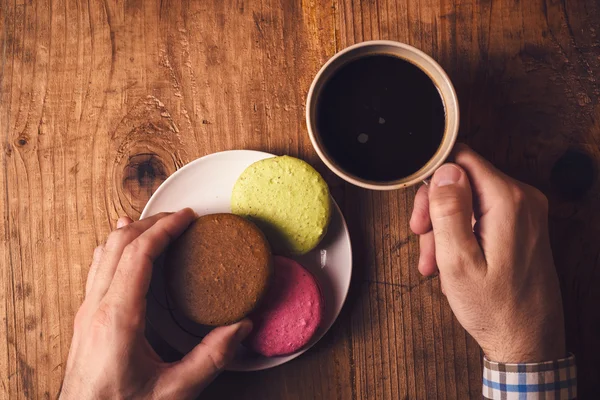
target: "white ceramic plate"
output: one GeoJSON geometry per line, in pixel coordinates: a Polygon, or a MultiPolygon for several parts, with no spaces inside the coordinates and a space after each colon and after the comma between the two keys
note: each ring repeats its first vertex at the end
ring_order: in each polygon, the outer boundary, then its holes
{"type": "MultiPolygon", "coordinates": [[[[211,154],[191,162],[170,176],[157,190],[150,199],[142,212],[141,219],[162,212],[172,212],[189,206],[200,215],[225,212],[230,212],[230,197],[234,184],[241,173],[254,162],[274,156],[268,153],[245,150],[235,150],[211,154]]],[[[282,357],[266,357],[257,355],[240,346],[234,361],[227,369],[239,371],[248,371],[266,369],[280,365],[295,358],[314,345],[329,329],[336,319],[343,305],[349,288],[352,265],[351,247],[349,234],[344,218],[335,201],[334,211],[328,232],[319,246],[308,254],[295,258],[315,275],[324,297],[325,309],[322,323],[311,342],[303,349],[293,354],[282,357]]],[[[162,262],[157,262],[154,268],[150,291],[147,297],[147,321],[160,336],[171,346],[183,354],[188,353],[210,329],[193,323],[173,310],[172,303],[167,296],[163,280],[162,262]]]]}

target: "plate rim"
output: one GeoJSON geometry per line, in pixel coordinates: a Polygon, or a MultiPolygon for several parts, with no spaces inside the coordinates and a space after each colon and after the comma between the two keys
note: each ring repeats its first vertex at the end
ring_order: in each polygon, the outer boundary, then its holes
{"type": "MultiPolygon", "coordinates": [[[[307,346],[294,353],[283,356],[287,359],[280,363],[270,366],[263,366],[243,368],[235,367],[235,364],[225,368],[226,371],[241,372],[246,372],[270,369],[287,363],[295,359],[313,347],[326,335],[327,335],[339,317],[346,303],[347,298],[352,280],[354,259],[353,254],[352,241],[345,217],[337,202],[330,193],[330,197],[333,204],[341,217],[341,223],[343,232],[347,234],[348,239],[349,257],[349,272],[347,282],[345,282],[345,288],[340,308],[336,313],[331,323],[319,338],[309,346],[307,346]]],[[[254,153],[269,158],[278,156],[275,154],[258,150],[242,149],[231,149],[222,151],[214,152],[195,159],[186,164],[167,177],[150,197],[146,203],[140,215],[139,219],[147,218],[149,211],[157,195],[165,191],[169,181],[176,179],[177,176],[183,174],[187,170],[200,163],[209,159],[229,153],[254,153]]],[[[164,338],[158,332],[155,327],[146,315],[145,320],[156,332],[159,337],[172,349],[183,356],[182,352],[175,348],[164,338]]]]}

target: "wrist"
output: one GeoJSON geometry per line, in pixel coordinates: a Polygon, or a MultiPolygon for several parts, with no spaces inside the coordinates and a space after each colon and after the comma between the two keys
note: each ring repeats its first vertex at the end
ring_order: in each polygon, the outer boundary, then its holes
{"type": "Polygon", "coordinates": [[[567,353],[564,339],[560,338],[551,338],[547,337],[541,340],[533,342],[519,343],[511,342],[506,345],[496,347],[492,349],[483,349],[485,355],[488,360],[501,363],[537,363],[561,359],[567,356],[567,353]]]}

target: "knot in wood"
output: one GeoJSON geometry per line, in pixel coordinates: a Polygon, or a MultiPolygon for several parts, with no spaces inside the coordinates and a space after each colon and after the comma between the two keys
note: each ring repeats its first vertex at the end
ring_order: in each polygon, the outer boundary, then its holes
{"type": "Polygon", "coordinates": [[[113,201],[118,204],[116,208],[119,215],[125,214],[134,218],[138,217],[149,199],[163,181],[185,163],[180,158],[179,149],[181,145],[178,129],[165,105],[154,97],[148,95],[145,99],[140,99],[118,125],[112,137],[112,144],[115,157],[112,176],[114,184],[113,201]]]}
{"type": "Polygon", "coordinates": [[[551,171],[551,181],[560,195],[567,200],[577,200],[582,198],[589,190],[592,186],[596,175],[593,160],[589,155],[578,149],[568,149],[555,163],[551,171]]]}
{"type": "MultiPolygon", "coordinates": [[[[136,196],[141,193],[153,193],[158,187],[168,176],[167,168],[157,155],[153,153],[143,153],[141,154],[135,154],[130,156],[125,166],[123,176],[123,186],[132,196],[136,196]]],[[[146,196],[143,197],[147,200],[146,196]]]]}

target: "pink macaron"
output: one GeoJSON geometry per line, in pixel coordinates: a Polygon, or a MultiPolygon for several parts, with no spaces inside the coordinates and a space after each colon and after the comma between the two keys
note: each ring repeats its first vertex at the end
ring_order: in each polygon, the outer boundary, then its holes
{"type": "Polygon", "coordinates": [[[274,256],[274,279],[261,307],[251,316],[254,324],[254,328],[245,343],[249,348],[264,356],[280,356],[294,353],[306,345],[314,335],[321,321],[323,313],[323,303],[318,284],[312,274],[294,260],[279,256],[274,256]]]}

